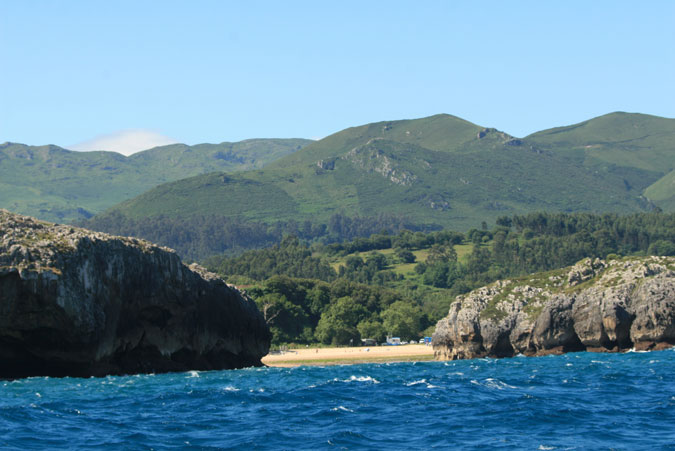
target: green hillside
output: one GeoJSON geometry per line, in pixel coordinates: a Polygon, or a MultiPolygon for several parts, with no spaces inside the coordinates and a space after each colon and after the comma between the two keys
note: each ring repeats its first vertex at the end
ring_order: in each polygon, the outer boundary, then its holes
{"type": "Polygon", "coordinates": [[[669,211],[675,211],[675,170],[673,170],[647,188],[645,191],[645,195],[663,209],[669,211]]]}
{"type": "MultiPolygon", "coordinates": [[[[208,174],[163,185],[115,207],[112,211],[134,219],[161,215],[180,217],[210,214],[267,222],[286,220],[325,222],[335,213],[364,216],[383,214],[402,214],[418,223],[465,229],[485,221],[492,222],[497,216],[536,210],[559,211],[605,211],[626,212],[648,210],[652,205],[642,197],[642,188],[626,182],[626,175],[620,171],[600,171],[586,164],[583,157],[535,136],[521,140],[493,129],[487,129],[449,115],[438,115],[422,119],[384,122],[350,128],[313,143],[298,152],[272,163],[263,170],[228,175],[208,174]]],[[[625,167],[640,174],[652,174],[653,181],[663,176],[652,169],[625,167]]],[[[666,153],[658,147],[655,158],[666,159],[666,153]]],[[[651,151],[647,148],[639,160],[644,160],[651,151]]]]}
{"type": "Polygon", "coordinates": [[[555,150],[595,171],[612,173],[624,178],[627,184],[637,190],[643,190],[669,172],[675,167],[675,120],[642,114],[616,112],[576,124],[538,132],[527,137],[526,141],[540,148],[555,150]]]}
{"type": "Polygon", "coordinates": [[[213,171],[235,171],[259,168],[276,159],[296,151],[312,141],[300,139],[255,139],[235,143],[203,144],[192,146],[178,144],[154,148],[127,157],[113,152],[74,152],[55,146],[30,146],[13,143],[0,144],[0,207],[47,220],[66,222],[85,218],[102,211],[119,202],[137,195],[159,184],[213,171]]]}

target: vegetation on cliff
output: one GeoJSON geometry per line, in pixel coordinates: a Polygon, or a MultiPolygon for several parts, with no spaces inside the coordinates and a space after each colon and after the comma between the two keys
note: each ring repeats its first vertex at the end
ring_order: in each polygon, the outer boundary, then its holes
{"type": "Polygon", "coordinates": [[[459,297],[451,304],[448,316],[438,322],[433,338],[436,357],[442,359],[457,359],[483,357],[509,357],[517,354],[534,355],[586,350],[606,351],[658,349],[675,345],[675,257],[617,257],[607,260],[587,258],[571,267],[499,281],[459,297]]]}
{"type": "Polygon", "coordinates": [[[138,239],[117,237],[68,226],[56,225],[0,210],[0,372],[0,377],[51,376],[98,376],[112,374],[237,368],[258,365],[269,348],[270,333],[265,321],[253,302],[212,274],[195,265],[187,268],[174,251],[138,239]]]}

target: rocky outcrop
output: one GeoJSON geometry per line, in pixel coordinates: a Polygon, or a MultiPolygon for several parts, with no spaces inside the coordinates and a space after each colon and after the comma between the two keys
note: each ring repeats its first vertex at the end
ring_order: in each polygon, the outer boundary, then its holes
{"type": "Polygon", "coordinates": [[[384,147],[398,144],[379,138],[373,138],[364,145],[353,148],[345,155],[342,158],[348,161],[358,168],[370,173],[376,173],[387,179],[392,183],[404,186],[409,186],[413,184],[417,181],[417,176],[402,167],[397,161],[395,152],[388,154],[380,147],[384,147]]]}
{"type": "Polygon", "coordinates": [[[587,259],[570,268],[527,276],[516,280],[503,280],[459,297],[452,303],[447,317],[438,322],[433,338],[436,359],[460,359],[482,357],[506,357],[518,354],[539,355],[572,351],[620,351],[634,348],[640,350],[661,349],[675,345],[675,257],[646,257],[609,260],[587,259]]]}
{"type": "Polygon", "coordinates": [[[268,352],[270,332],[254,303],[218,278],[195,265],[189,267],[183,264],[175,252],[138,239],[117,237],[68,226],[51,224],[0,210],[0,377],[21,377],[34,375],[75,376],[236,368],[261,365],[260,359],[268,352]]]}

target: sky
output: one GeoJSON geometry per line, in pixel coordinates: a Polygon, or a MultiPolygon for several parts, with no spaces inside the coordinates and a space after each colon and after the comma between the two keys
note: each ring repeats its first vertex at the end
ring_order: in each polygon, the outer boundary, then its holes
{"type": "Polygon", "coordinates": [[[268,1],[70,1],[0,0],[0,140],[36,145],[53,144],[77,150],[106,149],[128,154],[145,147],[175,142],[191,144],[271,137],[321,138],[348,127],[377,121],[414,118],[446,113],[521,137],[542,129],[574,123],[614,111],[630,111],[675,118],[675,2],[671,1],[345,1],[336,2],[268,1]]]}

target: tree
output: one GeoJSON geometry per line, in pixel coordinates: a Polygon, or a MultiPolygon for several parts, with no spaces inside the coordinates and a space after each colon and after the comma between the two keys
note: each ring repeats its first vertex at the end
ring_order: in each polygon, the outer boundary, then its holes
{"type": "Polygon", "coordinates": [[[650,244],[648,251],[649,255],[668,256],[675,256],[675,245],[673,242],[664,240],[659,240],[650,244]]]}
{"type": "Polygon", "coordinates": [[[435,244],[429,249],[429,253],[426,260],[426,265],[432,265],[436,263],[445,263],[457,260],[457,254],[453,246],[449,246],[437,244],[435,244]]]}
{"type": "Polygon", "coordinates": [[[427,266],[423,276],[423,280],[424,284],[429,285],[440,288],[445,288],[447,284],[449,270],[447,262],[442,262],[438,262],[427,266]]]}
{"type": "Polygon", "coordinates": [[[418,337],[421,330],[422,314],[421,310],[418,306],[408,302],[402,301],[396,301],[383,311],[381,315],[383,322],[383,326],[386,332],[393,335],[403,337],[407,339],[418,337]]]}
{"type": "Polygon", "coordinates": [[[309,325],[308,317],[300,306],[296,305],[291,302],[283,295],[275,293],[269,293],[255,300],[262,313],[272,333],[272,340],[276,343],[281,343],[293,341],[303,336],[304,329],[309,325]]]}
{"type": "Polygon", "coordinates": [[[400,261],[404,263],[414,263],[416,259],[415,255],[409,250],[403,248],[399,248],[395,250],[395,254],[400,261]]]}
{"type": "Polygon", "coordinates": [[[316,329],[315,335],[318,340],[326,344],[341,345],[349,344],[350,340],[356,342],[361,339],[359,333],[356,327],[358,323],[364,319],[368,313],[364,307],[349,296],[345,296],[330,304],[327,310],[322,314],[316,329]]]}
{"type": "Polygon", "coordinates": [[[386,333],[383,325],[380,321],[376,320],[369,319],[360,322],[357,326],[357,330],[362,338],[370,338],[374,339],[379,342],[383,341],[385,337],[386,333]]]}

